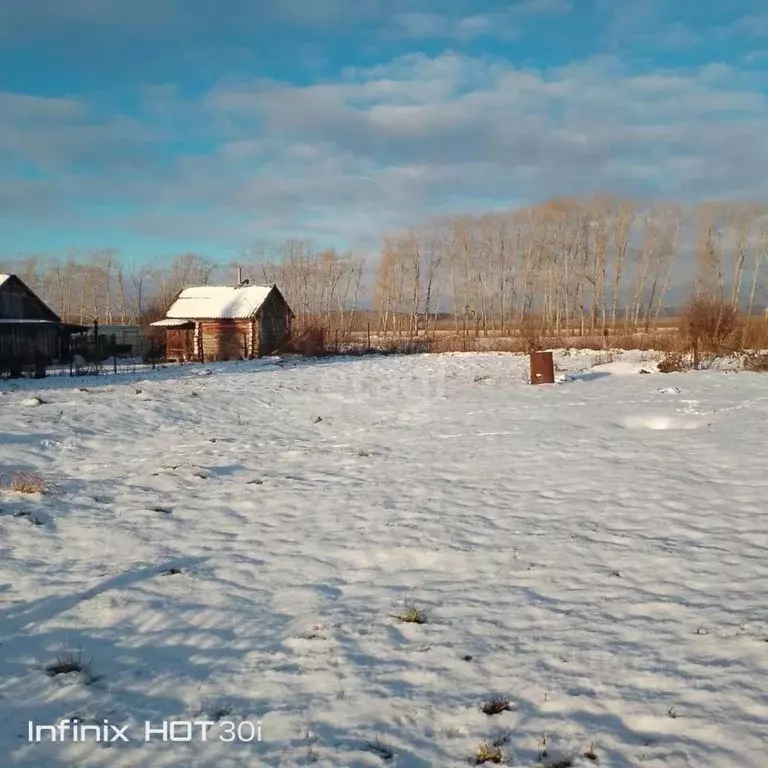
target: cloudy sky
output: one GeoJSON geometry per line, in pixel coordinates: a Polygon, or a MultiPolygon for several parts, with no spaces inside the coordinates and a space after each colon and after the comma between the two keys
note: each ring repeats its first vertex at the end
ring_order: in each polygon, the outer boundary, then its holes
{"type": "Polygon", "coordinates": [[[768,197],[768,7],[763,0],[306,0],[0,0],[0,254],[112,246],[141,261],[189,249],[224,260],[255,241],[302,236],[324,246],[369,247],[383,229],[407,225],[441,211],[477,211],[528,204],[556,196],[595,191],[692,201],[704,197],[768,197]]]}

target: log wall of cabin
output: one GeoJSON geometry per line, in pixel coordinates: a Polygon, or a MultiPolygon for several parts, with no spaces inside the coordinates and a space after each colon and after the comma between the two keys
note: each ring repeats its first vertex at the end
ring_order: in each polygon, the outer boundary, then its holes
{"type": "Polygon", "coordinates": [[[253,337],[253,319],[226,320],[205,320],[197,321],[198,331],[198,344],[202,344],[204,362],[243,359],[253,356],[252,344],[248,343],[253,337]]]}

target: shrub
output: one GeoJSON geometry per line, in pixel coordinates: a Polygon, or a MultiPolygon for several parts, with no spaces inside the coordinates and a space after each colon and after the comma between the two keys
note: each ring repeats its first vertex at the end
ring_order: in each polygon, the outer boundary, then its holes
{"type": "Polygon", "coordinates": [[[293,335],[291,339],[278,353],[289,353],[298,354],[307,357],[320,357],[326,355],[326,330],[323,326],[317,325],[311,325],[304,328],[299,332],[293,335]]]}
{"type": "Polygon", "coordinates": [[[520,334],[523,345],[523,351],[527,354],[544,350],[545,346],[541,331],[532,320],[526,318],[521,325],[520,330],[520,334]]]}
{"type": "Polygon", "coordinates": [[[657,365],[658,371],[662,373],[684,372],[690,370],[691,366],[690,362],[684,354],[679,352],[668,352],[657,365]]]}
{"type": "Polygon", "coordinates": [[[766,373],[768,370],[768,352],[757,353],[755,352],[747,352],[742,359],[742,367],[745,371],[766,373]]]}
{"type": "Polygon", "coordinates": [[[681,329],[683,336],[694,356],[694,367],[698,368],[701,354],[712,355],[733,350],[736,337],[743,325],[737,310],[729,304],[709,298],[697,297],[690,301],[681,315],[681,329]]]}

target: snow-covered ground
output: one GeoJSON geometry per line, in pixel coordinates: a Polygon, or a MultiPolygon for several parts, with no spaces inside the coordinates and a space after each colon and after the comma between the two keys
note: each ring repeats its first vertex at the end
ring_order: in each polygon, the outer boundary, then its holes
{"type": "Polygon", "coordinates": [[[0,765],[48,767],[292,766],[464,766],[481,742],[500,740],[504,757],[520,766],[549,765],[570,756],[575,766],[596,764],[582,755],[592,747],[601,767],[766,768],[768,753],[768,376],[746,373],[639,374],[656,366],[636,353],[591,369],[596,353],[557,354],[558,366],[574,374],[554,386],[526,386],[527,360],[513,355],[480,354],[245,363],[168,369],[133,375],[0,384],[0,472],[24,471],[43,478],[46,494],[0,493],[0,765]],[[29,742],[27,724],[54,725],[65,717],[123,728],[127,742],[29,742]],[[217,720],[202,737],[197,726],[189,743],[145,740],[145,720],[159,733],[163,721],[217,720]],[[45,667],[82,649],[85,672],[50,676],[45,667]],[[392,616],[407,599],[428,611],[426,624],[402,623],[392,616]],[[509,710],[488,716],[480,708],[492,697],[509,698],[509,710]],[[227,743],[231,721],[249,743],[227,743]]]}

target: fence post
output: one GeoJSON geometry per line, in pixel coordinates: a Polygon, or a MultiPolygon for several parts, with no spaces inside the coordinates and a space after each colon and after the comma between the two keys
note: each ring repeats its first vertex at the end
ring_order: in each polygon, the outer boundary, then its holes
{"type": "Polygon", "coordinates": [[[367,326],[367,342],[368,350],[370,353],[371,349],[371,338],[370,321],[368,321],[367,326]]]}

